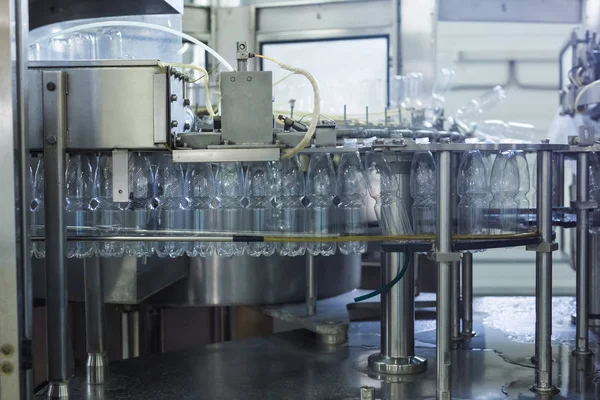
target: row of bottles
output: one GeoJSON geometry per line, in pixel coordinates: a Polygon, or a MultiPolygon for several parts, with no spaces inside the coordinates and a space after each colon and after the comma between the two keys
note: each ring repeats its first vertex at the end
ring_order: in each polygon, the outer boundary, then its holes
{"type": "MultiPolygon", "coordinates": [[[[477,149],[462,154],[458,170],[456,184],[456,193],[459,199],[456,211],[456,232],[461,234],[512,233],[524,232],[534,229],[529,225],[530,217],[530,205],[527,197],[530,190],[530,171],[525,153],[521,151],[505,151],[497,154],[484,156],[477,149]]],[[[413,200],[412,213],[415,232],[421,234],[436,233],[436,205],[437,201],[436,180],[436,166],[431,152],[417,152],[413,158],[410,181],[413,200]]]]}

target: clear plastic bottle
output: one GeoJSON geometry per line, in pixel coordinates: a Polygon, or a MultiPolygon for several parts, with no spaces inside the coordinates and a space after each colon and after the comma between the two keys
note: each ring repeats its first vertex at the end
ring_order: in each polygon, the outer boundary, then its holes
{"type": "Polygon", "coordinates": [[[458,215],[458,233],[463,234],[483,234],[488,232],[486,214],[489,206],[488,198],[489,194],[489,187],[487,177],[487,173],[482,155],[478,150],[473,150],[463,154],[458,171],[457,184],[457,193],[460,198],[457,209],[458,215]]]}
{"type": "Polygon", "coordinates": [[[382,233],[386,235],[405,235],[412,234],[412,229],[409,216],[402,200],[399,195],[399,187],[398,182],[382,152],[367,152],[365,157],[366,173],[370,196],[375,199],[375,203],[374,207],[376,216],[382,229],[382,233]]]}
{"type": "MultiPolygon", "coordinates": [[[[100,155],[97,161],[97,165],[94,178],[95,196],[91,202],[91,206],[96,218],[96,226],[100,234],[117,235],[122,232],[124,215],[124,211],[121,204],[113,201],[113,178],[112,156],[108,155],[100,155]]],[[[114,241],[97,242],[97,251],[99,256],[104,257],[121,257],[124,253],[124,246],[122,242],[114,241]]]]}
{"type": "MultiPolygon", "coordinates": [[[[181,164],[173,163],[172,154],[168,153],[159,155],[155,181],[155,195],[156,209],[159,219],[159,230],[165,231],[174,230],[185,230],[187,227],[188,218],[186,218],[187,200],[185,199],[184,184],[184,176],[181,164]]],[[[158,242],[154,245],[156,254],[162,258],[168,257],[175,258],[183,255],[186,249],[186,244],[179,242],[158,242]]]]}
{"type": "MultiPolygon", "coordinates": [[[[321,235],[333,235],[337,233],[336,218],[336,209],[334,205],[333,200],[336,195],[336,176],[332,160],[329,154],[323,153],[311,154],[306,179],[306,193],[309,201],[306,212],[307,220],[307,232],[313,236],[317,237],[321,235]]],[[[323,255],[325,256],[334,255],[336,251],[336,242],[310,242],[306,244],[308,252],[312,255],[323,255]]]]}
{"type": "MultiPolygon", "coordinates": [[[[66,171],[66,211],[65,216],[68,234],[80,234],[84,235],[96,232],[94,218],[94,214],[90,207],[93,191],[92,167],[88,155],[82,154],[71,154],[68,159],[66,171]]],[[[67,257],[85,258],[95,255],[95,243],[88,241],[69,241],[67,244],[67,257]]]]}
{"type": "MultiPolygon", "coordinates": [[[[337,194],[339,199],[338,208],[338,213],[340,220],[340,233],[347,235],[362,235],[366,234],[367,228],[367,217],[365,199],[367,192],[367,184],[363,166],[358,152],[343,153],[341,157],[338,169],[337,184],[337,194]]],[[[340,242],[338,246],[342,254],[361,254],[367,251],[367,242],[356,241],[354,242],[340,242]]]]}
{"type": "Polygon", "coordinates": [[[529,225],[530,214],[529,210],[530,204],[527,196],[530,190],[530,172],[527,159],[525,153],[522,151],[515,151],[514,154],[515,159],[519,172],[519,190],[515,200],[518,204],[517,223],[518,231],[522,232],[526,232],[535,227],[529,225]]]}
{"type": "Polygon", "coordinates": [[[456,118],[460,120],[469,121],[478,119],[479,115],[486,111],[495,107],[498,105],[503,103],[506,98],[506,94],[501,86],[496,86],[491,90],[487,91],[478,97],[473,99],[461,107],[456,113],[456,118]]]}
{"type": "MultiPolygon", "coordinates": [[[[129,155],[128,175],[129,187],[129,201],[125,209],[124,216],[124,224],[128,231],[143,230],[148,229],[148,221],[151,197],[154,180],[149,160],[143,153],[133,152],[129,155]]],[[[151,242],[124,242],[124,248],[126,256],[138,257],[151,256],[153,253],[153,248],[151,242]]]]}
{"type": "Polygon", "coordinates": [[[491,233],[515,233],[517,230],[517,218],[518,204],[516,200],[519,190],[519,169],[513,152],[509,151],[505,151],[497,155],[493,165],[490,185],[490,189],[492,194],[492,200],[490,204],[490,214],[495,216],[496,223],[490,226],[491,233]]]}
{"type": "MultiPolygon", "coordinates": [[[[211,164],[207,163],[197,163],[188,165],[186,173],[186,192],[191,218],[191,227],[195,233],[210,231],[213,223],[213,217],[212,202],[215,197],[215,187],[214,176],[211,164]]],[[[186,252],[189,257],[207,257],[212,255],[214,251],[214,245],[210,242],[189,242],[186,252]]]]}
{"type": "MultiPolygon", "coordinates": [[[[300,163],[299,159],[296,155],[294,158],[279,161],[276,166],[277,170],[276,177],[277,177],[276,192],[277,199],[276,203],[277,221],[277,229],[280,233],[290,235],[300,235],[304,234],[304,230],[305,214],[306,210],[302,202],[305,195],[305,178],[300,163]]],[[[300,256],[305,254],[306,244],[302,242],[286,242],[277,244],[276,248],[279,255],[284,256],[300,256]]]]}
{"type": "MultiPolygon", "coordinates": [[[[273,227],[273,209],[272,204],[274,183],[273,180],[273,175],[267,162],[254,162],[249,164],[246,175],[245,186],[245,191],[247,199],[247,203],[245,211],[247,218],[247,229],[256,234],[263,234],[273,227]]],[[[267,256],[273,255],[275,251],[275,243],[259,242],[251,242],[247,244],[246,251],[248,255],[258,257],[262,255],[267,256]]]]}
{"type": "Polygon", "coordinates": [[[413,227],[416,234],[426,234],[435,233],[436,229],[436,207],[437,201],[436,180],[436,169],[435,162],[431,153],[427,152],[418,152],[414,154],[411,166],[410,181],[411,194],[413,198],[412,212],[413,222],[413,227]]]}
{"type": "MultiPolygon", "coordinates": [[[[36,236],[44,236],[45,218],[44,193],[44,165],[43,156],[40,155],[36,164],[35,171],[30,169],[31,177],[31,198],[30,205],[32,229],[31,230],[31,235],[36,236]]],[[[34,242],[32,248],[33,255],[37,258],[45,258],[45,242],[34,242]]]]}
{"type": "Polygon", "coordinates": [[[100,30],[95,36],[96,48],[96,52],[98,59],[119,59],[123,58],[123,41],[121,31],[113,28],[106,28],[100,30]]]}
{"type": "MultiPolygon", "coordinates": [[[[219,163],[215,178],[216,198],[218,203],[216,213],[218,229],[224,232],[234,232],[242,230],[243,209],[242,202],[244,195],[244,181],[241,163],[237,162],[231,163],[219,163]]],[[[224,242],[217,244],[216,249],[217,255],[227,257],[243,255],[247,243],[239,242],[224,242]]]]}

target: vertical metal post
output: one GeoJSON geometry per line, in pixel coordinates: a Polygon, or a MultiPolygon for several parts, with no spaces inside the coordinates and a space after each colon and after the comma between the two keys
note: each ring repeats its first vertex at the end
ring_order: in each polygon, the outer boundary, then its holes
{"type": "Polygon", "coordinates": [[[381,281],[384,286],[396,277],[407,264],[407,268],[402,279],[387,292],[381,296],[381,352],[370,356],[368,362],[370,369],[379,372],[391,374],[414,374],[426,370],[427,362],[423,357],[415,356],[414,339],[414,269],[412,264],[405,253],[383,253],[381,259],[381,281]]]}
{"type": "Polygon", "coordinates": [[[552,231],[552,151],[538,151],[538,170],[537,184],[538,208],[537,213],[538,229],[541,236],[541,243],[537,246],[536,261],[536,328],[535,332],[536,346],[536,368],[534,390],[549,393],[556,390],[552,383],[552,350],[551,345],[552,323],[552,252],[553,248],[552,231]]]}
{"type": "Polygon", "coordinates": [[[122,359],[128,359],[134,357],[139,357],[140,341],[139,343],[140,333],[140,325],[139,310],[131,308],[129,306],[125,306],[121,314],[121,339],[122,359]]]}
{"type": "Polygon", "coordinates": [[[65,399],[69,397],[68,383],[71,375],[71,368],[68,363],[68,305],[65,242],[66,227],[64,217],[65,170],[66,122],[66,105],[67,74],[56,71],[44,71],[42,77],[43,86],[44,164],[45,181],[44,190],[46,211],[45,216],[46,242],[46,291],[47,325],[48,377],[49,382],[48,399],[65,399]]]}
{"type": "MultiPolygon", "coordinates": [[[[450,400],[451,396],[451,316],[452,290],[452,261],[438,261],[437,315],[436,323],[437,363],[437,400],[450,400]]],[[[437,151],[436,156],[437,186],[437,223],[436,250],[439,256],[451,253],[452,249],[451,243],[452,233],[452,215],[450,211],[452,207],[451,151],[437,151]]]]}
{"type": "Polygon", "coordinates": [[[590,238],[590,254],[589,259],[590,263],[589,268],[590,268],[588,284],[588,305],[589,309],[588,316],[588,322],[589,326],[596,328],[600,327],[600,235],[594,233],[590,238]]]}
{"type": "Polygon", "coordinates": [[[131,321],[131,352],[133,357],[140,357],[140,312],[136,309],[129,313],[131,321]]]}
{"type": "Polygon", "coordinates": [[[317,289],[317,283],[315,273],[315,266],[314,257],[308,253],[306,256],[306,313],[309,317],[316,314],[317,289]]]}
{"type": "Polygon", "coordinates": [[[469,252],[464,252],[462,259],[462,334],[463,338],[469,338],[474,335],[473,328],[473,254],[469,252]]]}
{"type": "Polygon", "coordinates": [[[128,312],[122,310],[121,315],[121,359],[128,359],[131,357],[130,344],[130,336],[129,321],[128,312]]]}
{"type": "Polygon", "coordinates": [[[577,310],[576,333],[576,346],[574,354],[582,356],[587,356],[591,355],[589,347],[588,316],[589,311],[588,302],[588,283],[590,267],[589,266],[589,223],[588,219],[591,204],[589,200],[589,155],[586,151],[578,154],[577,163],[577,174],[576,201],[574,205],[576,209],[577,218],[576,231],[576,306],[577,310]]]}
{"type": "Polygon", "coordinates": [[[91,384],[101,384],[105,382],[108,377],[109,373],[108,359],[106,354],[105,339],[105,326],[106,322],[105,315],[104,293],[103,288],[101,262],[99,257],[92,257],[94,258],[84,259],[85,297],[86,335],[86,343],[88,355],[86,365],[87,382],[91,384]]]}
{"type": "Polygon", "coordinates": [[[452,300],[451,309],[452,307],[451,316],[452,349],[457,349],[462,338],[460,334],[461,330],[460,305],[461,293],[460,282],[460,262],[452,262],[452,300]]]}

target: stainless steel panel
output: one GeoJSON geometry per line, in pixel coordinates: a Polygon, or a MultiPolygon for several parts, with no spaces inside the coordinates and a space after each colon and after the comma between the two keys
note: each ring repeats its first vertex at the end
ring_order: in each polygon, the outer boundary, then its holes
{"type": "Polygon", "coordinates": [[[211,13],[210,8],[194,6],[195,5],[185,4],[182,20],[182,28],[183,32],[195,37],[202,35],[210,35],[210,19],[211,13]]]}
{"type": "Polygon", "coordinates": [[[227,149],[218,149],[178,150],[173,150],[173,161],[179,163],[202,162],[212,162],[263,161],[274,161],[280,159],[280,149],[277,147],[269,148],[227,149]]]}
{"type": "Polygon", "coordinates": [[[167,119],[168,112],[166,95],[168,95],[167,91],[168,83],[166,77],[158,75],[153,75],[153,101],[155,112],[153,116],[154,124],[153,131],[154,143],[166,143],[169,134],[167,126],[168,122],[167,119]]]}
{"type": "Polygon", "coordinates": [[[581,21],[582,0],[505,0],[501,1],[493,0],[439,0],[439,20],[444,21],[478,21],[501,22],[532,22],[555,23],[567,23],[576,24],[581,21]]]}
{"type": "MultiPolygon", "coordinates": [[[[141,259],[129,257],[109,258],[100,260],[102,271],[105,302],[119,304],[136,304],[186,276],[188,272],[188,259],[184,257],[173,259],[148,258],[146,265],[141,259]]],[[[69,301],[84,301],[84,276],[83,261],[79,259],[68,259],[67,266],[69,301]]],[[[34,287],[34,297],[40,299],[45,298],[45,260],[33,259],[34,287]]]]}
{"type": "Polygon", "coordinates": [[[129,198],[129,184],[128,186],[129,172],[128,164],[129,152],[126,150],[114,150],[112,153],[112,165],[113,173],[112,175],[113,183],[112,191],[113,201],[118,202],[127,202],[129,198]]]}
{"type": "Polygon", "coordinates": [[[256,143],[273,143],[273,108],[272,85],[272,71],[247,72],[225,72],[221,73],[222,138],[233,144],[256,143]]]}
{"type": "MultiPolygon", "coordinates": [[[[221,257],[191,258],[188,277],[148,299],[147,303],[174,305],[240,305],[273,304],[304,301],[306,280],[305,265],[305,257],[257,257],[244,256],[228,258],[221,257]]],[[[359,286],[361,261],[360,256],[344,256],[338,254],[330,257],[314,257],[318,294],[320,298],[328,297],[349,291],[359,286]]]]}

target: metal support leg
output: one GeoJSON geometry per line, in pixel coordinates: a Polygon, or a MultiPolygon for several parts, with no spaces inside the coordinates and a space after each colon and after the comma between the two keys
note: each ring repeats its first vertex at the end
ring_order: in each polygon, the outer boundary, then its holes
{"type": "Polygon", "coordinates": [[[460,332],[461,332],[460,303],[461,296],[460,281],[460,262],[452,262],[452,287],[451,322],[452,344],[452,349],[458,349],[462,338],[460,332]]]}
{"type": "MultiPolygon", "coordinates": [[[[388,374],[413,374],[425,371],[427,367],[427,360],[422,357],[415,355],[414,338],[414,269],[411,262],[406,272],[402,279],[381,298],[381,353],[371,355],[368,360],[369,368],[377,372],[388,374]]],[[[382,284],[388,283],[397,276],[407,261],[405,253],[386,253],[382,255],[381,276],[382,284]]]]}
{"type": "Polygon", "coordinates": [[[121,312],[121,330],[122,352],[122,359],[128,359],[134,357],[139,357],[139,331],[140,326],[139,311],[136,309],[130,309],[127,307],[121,312]]]}
{"type": "Polygon", "coordinates": [[[588,297],[589,262],[589,224],[588,220],[591,203],[588,202],[589,184],[589,154],[585,152],[578,153],[577,166],[577,192],[575,206],[577,215],[576,236],[576,304],[577,308],[576,335],[576,347],[574,353],[579,356],[590,356],[591,352],[589,348],[588,315],[589,311],[588,302],[588,297]]]}
{"type": "Polygon", "coordinates": [[[473,327],[473,254],[469,252],[464,252],[462,260],[462,337],[466,339],[474,336],[473,327]]]}
{"type": "Polygon", "coordinates": [[[306,256],[306,313],[309,317],[316,314],[317,287],[315,272],[315,266],[314,257],[308,253],[306,256]]]}
{"type": "MultiPolygon", "coordinates": [[[[437,361],[437,400],[450,400],[451,396],[451,316],[452,290],[452,261],[438,261],[437,315],[436,325],[437,361]]],[[[436,155],[437,161],[437,228],[436,251],[440,253],[450,253],[452,249],[451,244],[452,228],[451,199],[452,192],[451,181],[451,151],[438,151],[436,155]]]]}
{"type": "Polygon", "coordinates": [[[538,151],[538,179],[537,186],[538,206],[537,215],[538,227],[542,243],[538,246],[536,256],[536,328],[535,332],[536,358],[537,363],[536,367],[534,391],[550,393],[557,390],[552,384],[552,350],[551,345],[552,323],[552,214],[552,151],[538,151]]]}
{"type": "Polygon", "coordinates": [[[86,339],[87,351],[88,355],[86,365],[87,382],[91,384],[102,384],[108,379],[109,373],[108,359],[106,354],[105,339],[105,326],[106,322],[104,308],[104,296],[102,280],[102,272],[99,257],[94,257],[84,260],[85,292],[86,339]]]}
{"type": "Polygon", "coordinates": [[[590,236],[590,258],[588,288],[588,305],[589,309],[588,316],[588,322],[589,326],[595,329],[600,328],[600,235],[595,234],[590,236]]]}
{"type": "Polygon", "coordinates": [[[65,169],[66,105],[66,73],[43,71],[44,162],[45,194],[46,211],[45,216],[46,238],[46,284],[48,375],[49,385],[47,395],[49,399],[69,399],[69,380],[72,372],[68,360],[69,347],[68,326],[68,303],[65,255],[65,241],[66,229],[64,217],[65,169]]]}

